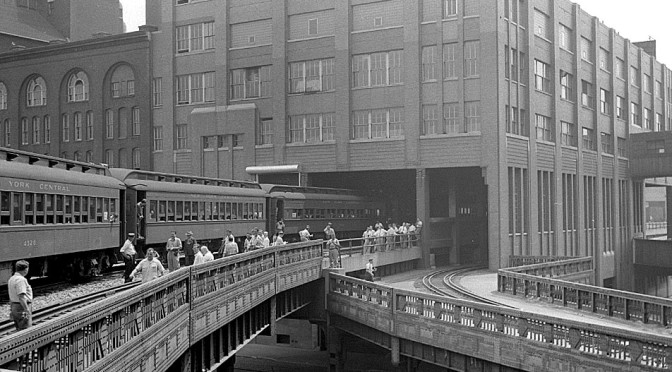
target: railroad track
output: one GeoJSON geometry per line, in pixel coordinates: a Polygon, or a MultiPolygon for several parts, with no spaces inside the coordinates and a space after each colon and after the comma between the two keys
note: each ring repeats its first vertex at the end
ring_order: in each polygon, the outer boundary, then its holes
{"type": "Polygon", "coordinates": [[[467,290],[459,285],[455,283],[454,279],[468,272],[485,268],[471,266],[469,267],[453,268],[436,271],[424,276],[422,281],[424,286],[430,291],[435,294],[452,298],[466,299],[492,305],[510,308],[514,308],[513,306],[507,305],[479,295],[467,290]],[[442,283],[444,288],[433,283],[433,279],[443,275],[442,283]]]}
{"type": "MultiPolygon", "coordinates": [[[[60,316],[64,315],[113,295],[133,288],[141,283],[141,281],[135,281],[85,295],[75,299],[71,299],[55,304],[44,307],[33,312],[33,326],[39,324],[52,320],[60,316]]],[[[15,332],[15,327],[12,320],[0,321],[0,339],[5,337],[15,332]]]]}

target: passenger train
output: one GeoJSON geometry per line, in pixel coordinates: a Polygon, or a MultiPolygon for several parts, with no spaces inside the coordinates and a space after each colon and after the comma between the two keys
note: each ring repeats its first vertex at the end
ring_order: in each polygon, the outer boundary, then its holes
{"type": "Polygon", "coordinates": [[[117,261],[116,253],[130,231],[136,233],[140,256],[149,246],[163,251],[171,232],[176,231],[179,238],[184,239],[186,231],[191,231],[199,243],[207,245],[216,253],[226,232],[230,230],[240,243],[248,232],[255,228],[267,230],[271,236],[279,219],[285,220],[285,241],[298,240],[298,231],[310,225],[315,238],[322,238],[324,226],[330,221],[339,238],[359,236],[366,226],[382,218],[385,204],[382,198],[352,190],[261,184],[252,182],[116,168],[69,160],[0,147],[0,284],[4,284],[12,274],[12,265],[16,260],[25,259],[31,262],[30,276],[71,277],[84,277],[104,271],[117,261]]]}

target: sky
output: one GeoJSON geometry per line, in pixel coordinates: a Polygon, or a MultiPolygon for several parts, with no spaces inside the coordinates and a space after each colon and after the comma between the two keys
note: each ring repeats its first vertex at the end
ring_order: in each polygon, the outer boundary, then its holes
{"type": "MultiPolygon", "coordinates": [[[[670,32],[669,17],[672,12],[672,1],[666,0],[576,0],[583,10],[597,17],[608,26],[613,28],[622,36],[632,41],[644,41],[652,38],[657,40],[657,60],[672,68],[672,32],[670,32]]],[[[124,18],[129,32],[138,30],[138,26],[145,24],[145,0],[121,0],[124,10],[124,18]]]]}

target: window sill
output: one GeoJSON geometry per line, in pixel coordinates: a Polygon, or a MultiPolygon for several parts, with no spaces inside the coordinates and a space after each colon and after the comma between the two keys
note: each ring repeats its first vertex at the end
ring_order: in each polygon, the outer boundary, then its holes
{"type": "Polygon", "coordinates": [[[550,92],[546,92],[538,89],[536,88],[535,87],[535,92],[551,97],[552,97],[552,94],[550,92]]]}
{"type": "Polygon", "coordinates": [[[228,101],[233,102],[237,102],[252,101],[262,99],[267,99],[272,97],[253,97],[251,98],[241,98],[231,99],[228,101]]]}
{"type": "Polygon", "coordinates": [[[288,96],[293,96],[312,95],[317,94],[334,93],[335,91],[335,89],[330,89],[332,90],[325,90],[305,92],[292,92],[288,93],[288,96]]]}
{"type": "Polygon", "coordinates": [[[582,56],[581,61],[586,63],[592,66],[593,64],[594,66],[594,62],[586,59],[585,60],[582,56]]]}
{"type": "Polygon", "coordinates": [[[442,139],[460,137],[477,137],[481,135],[481,133],[479,132],[469,132],[465,133],[447,133],[439,134],[425,135],[421,135],[420,138],[421,140],[426,139],[442,139]]]}
{"type": "Polygon", "coordinates": [[[255,149],[272,149],[274,147],[273,144],[263,144],[259,145],[255,145],[255,149]]]}
{"type": "Polygon", "coordinates": [[[534,35],[537,38],[546,42],[550,44],[552,44],[552,41],[543,36],[540,35],[535,32],[534,35]]]}
{"type": "Polygon", "coordinates": [[[206,101],[208,102],[204,102],[188,103],[176,104],[176,107],[181,107],[196,106],[211,105],[215,104],[215,101],[206,101]]]}
{"type": "Polygon", "coordinates": [[[507,137],[509,137],[523,140],[528,141],[529,141],[529,137],[527,136],[511,133],[506,133],[507,137]]]}
{"type": "Polygon", "coordinates": [[[174,5],[176,6],[176,7],[188,5],[196,3],[206,2],[211,0],[189,0],[187,3],[179,4],[174,5]]]}
{"type": "Polygon", "coordinates": [[[574,52],[570,51],[570,50],[563,47],[559,47],[559,51],[560,50],[573,56],[574,54],[574,52]]]}
{"type": "Polygon", "coordinates": [[[299,39],[295,39],[287,40],[287,43],[291,43],[304,41],[319,40],[317,39],[332,38],[336,36],[334,35],[323,35],[321,36],[313,36],[299,39]]]}
{"type": "Polygon", "coordinates": [[[606,153],[607,152],[602,152],[602,156],[610,157],[611,158],[615,158],[614,154],[606,153]]]}
{"type": "Polygon", "coordinates": [[[571,145],[561,144],[561,148],[577,151],[579,147],[571,145]]]}
{"type": "Polygon", "coordinates": [[[174,153],[190,153],[193,151],[190,149],[178,149],[174,150],[174,153]]]}
{"type": "Polygon", "coordinates": [[[357,87],[353,87],[352,90],[358,90],[377,89],[382,88],[397,87],[402,86],[405,84],[403,83],[396,83],[398,84],[382,85],[373,86],[357,87]]]}
{"type": "Polygon", "coordinates": [[[179,52],[175,54],[176,59],[177,58],[183,56],[189,56],[206,54],[215,52],[215,48],[211,48],[213,49],[207,49],[194,51],[190,51],[179,53],[179,52]]]}
{"type": "Polygon", "coordinates": [[[556,143],[552,141],[541,139],[537,139],[536,142],[539,143],[548,144],[546,145],[555,146],[556,144],[556,143]]]}
{"type": "Polygon", "coordinates": [[[154,154],[163,153],[163,150],[153,150],[152,153],[154,154]]]}
{"type": "Polygon", "coordinates": [[[314,146],[335,145],[336,143],[335,141],[331,140],[332,141],[311,142],[295,142],[287,143],[286,146],[289,147],[295,147],[314,146]]]}
{"type": "Polygon", "coordinates": [[[371,32],[387,30],[398,29],[402,29],[405,27],[402,25],[398,25],[396,26],[378,27],[376,28],[363,30],[353,31],[352,30],[351,34],[358,34],[371,32]]]}
{"type": "Polygon", "coordinates": [[[445,81],[459,81],[459,79],[456,75],[455,77],[450,77],[442,79],[445,81]]]}
{"type": "Polygon", "coordinates": [[[473,80],[480,79],[480,75],[472,75],[470,76],[466,76],[462,79],[467,80],[473,80]]]}
{"type": "Polygon", "coordinates": [[[444,22],[457,21],[458,18],[456,14],[455,16],[451,16],[442,18],[442,20],[440,21],[444,22]]]}
{"type": "Polygon", "coordinates": [[[421,25],[435,24],[438,22],[436,21],[425,21],[421,22],[421,25]]]}
{"type": "Polygon", "coordinates": [[[583,152],[597,155],[597,151],[596,150],[586,149],[585,148],[581,150],[583,151],[583,152]]]}
{"type": "Polygon", "coordinates": [[[439,81],[436,79],[431,79],[423,81],[420,83],[425,84],[429,84],[436,83],[439,81]]]}
{"type": "Polygon", "coordinates": [[[252,45],[248,46],[234,47],[228,49],[229,51],[242,50],[255,48],[260,47],[272,46],[272,43],[267,43],[265,44],[252,45]]]}
{"type": "Polygon", "coordinates": [[[575,102],[566,98],[562,98],[561,96],[560,100],[563,102],[569,103],[570,104],[575,105],[575,102]]]}
{"type": "Polygon", "coordinates": [[[353,139],[349,140],[349,143],[364,143],[385,142],[393,142],[404,141],[406,137],[402,136],[401,137],[387,138],[364,139],[353,139]]]}

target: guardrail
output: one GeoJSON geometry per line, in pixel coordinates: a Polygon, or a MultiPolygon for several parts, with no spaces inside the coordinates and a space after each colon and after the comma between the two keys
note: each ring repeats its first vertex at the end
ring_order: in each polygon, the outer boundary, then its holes
{"type": "Polygon", "coordinates": [[[143,365],[145,370],[159,371],[165,370],[196,342],[201,338],[242,313],[281,292],[319,278],[322,262],[322,240],[266,248],[216,260],[205,264],[183,268],[123,293],[108,298],[56,319],[13,334],[0,340],[0,367],[24,371],[114,371],[127,370],[130,365],[143,365]],[[198,314],[191,313],[198,308],[198,314]]]}
{"type": "Polygon", "coordinates": [[[509,269],[518,266],[522,266],[536,264],[540,263],[553,262],[572,259],[576,257],[563,257],[541,256],[509,256],[509,269]]]}
{"type": "MultiPolygon", "coordinates": [[[[331,313],[355,321],[392,337],[434,346],[437,350],[421,356],[430,358],[429,362],[441,364],[450,362],[447,354],[438,352],[445,350],[525,370],[546,370],[554,367],[566,370],[599,366],[607,368],[593,368],[605,370],[669,370],[672,357],[671,337],[629,331],[504,308],[485,304],[393,288],[333,273],[328,273],[328,308],[331,313]],[[516,352],[505,353],[510,348],[516,352]]],[[[354,333],[366,332],[365,327],[358,326],[347,330],[354,333]]],[[[373,334],[372,341],[382,341],[382,337],[373,334]]],[[[412,351],[410,346],[400,348],[402,353],[406,350],[412,351]]]]}
{"type": "MultiPolygon", "coordinates": [[[[409,248],[419,246],[421,243],[421,235],[413,234],[398,234],[389,236],[369,238],[370,240],[363,238],[352,238],[339,240],[340,247],[340,256],[352,256],[356,254],[364,254],[376,252],[383,252],[392,250],[409,248]]],[[[326,240],[325,242],[325,250],[326,248],[326,240]]]]}
{"type": "Polygon", "coordinates": [[[578,276],[582,267],[587,268],[586,261],[592,258],[580,258],[551,263],[525,266],[498,270],[498,291],[520,297],[541,299],[550,303],[585,312],[632,321],[659,325],[665,327],[672,324],[672,300],[658,297],[605,288],[558,279],[551,275],[547,277],[535,276],[540,273],[558,273],[554,270],[535,268],[540,265],[556,265],[561,269],[574,265],[578,276]]]}
{"type": "Polygon", "coordinates": [[[667,221],[664,221],[660,222],[646,222],[645,226],[647,230],[660,229],[667,229],[668,224],[667,221]]]}

